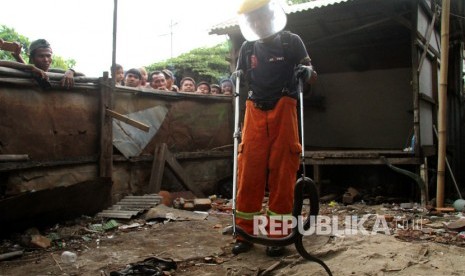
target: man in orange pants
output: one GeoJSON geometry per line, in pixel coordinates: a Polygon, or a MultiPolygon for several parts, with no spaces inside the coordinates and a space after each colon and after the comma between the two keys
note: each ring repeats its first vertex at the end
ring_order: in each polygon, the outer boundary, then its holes
{"type": "MultiPolygon", "coordinates": [[[[298,96],[296,74],[308,83],[312,83],[316,78],[316,74],[313,70],[304,44],[298,35],[282,31],[286,24],[286,16],[282,8],[273,0],[244,0],[239,10],[241,32],[247,40],[240,49],[237,70],[244,72],[250,90],[248,95],[241,142],[238,152],[238,185],[236,207],[236,224],[248,233],[253,234],[254,220],[262,214],[262,203],[266,186],[269,190],[269,201],[267,216],[276,220],[278,225],[268,225],[268,230],[277,229],[277,233],[268,233],[270,237],[280,237],[288,235],[280,222],[292,214],[294,187],[299,166],[299,159],[302,148],[299,142],[297,112],[297,102],[298,96]]],[[[239,235],[231,252],[237,254],[249,251],[252,245],[239,235]]],[[[268,246],[266,252],[270,256],[280,256],[285,252],[283,247],[268,246]]]]}

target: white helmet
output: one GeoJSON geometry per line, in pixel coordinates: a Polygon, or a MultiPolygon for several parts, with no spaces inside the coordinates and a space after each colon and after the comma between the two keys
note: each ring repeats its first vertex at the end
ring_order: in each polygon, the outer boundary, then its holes
{"type": "Polygon", "coordinates": [[[274,0],[244,0],[238,11],[239,15],[239,25],[242,33],[246,40],[253,41],[269,37],[283,30],[287,22],[287,17],[282,7],[274,0]]]}

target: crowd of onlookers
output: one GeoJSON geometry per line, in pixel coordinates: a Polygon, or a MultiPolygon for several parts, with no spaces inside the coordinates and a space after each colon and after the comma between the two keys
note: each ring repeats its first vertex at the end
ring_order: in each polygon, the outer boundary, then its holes
{"type": "MultiPolygon", "coordinates": [[[[217,95],[232,95],[234,90],[234,85],[230,78],[225,79],[218,83],[211,83],[204,81],[196,82],[193,77],[185,77],[181,79],[178,86],[174,75],[169,69],[158,70],[148,73],[144,67],[138,68],[131,68],[125,72],[121,65],[116,64],[115,69],[115,79],[116,85],[137,88],[143,88],[151,90],[156,90],[202,94],[217,95]]],[[[4,60],[0,60],[0,66],[4,66],[31,72],[41,86],[47,84],[49,88],[50,86],[46,72],[56,72],[65,74],[60,82],[63,87],[70,88],[74,87],[74,77],[79,76],[84,76],[84,74],[74,71],[73,69],[63,70],[51,68],[53,57],[53,52],[50,43],[44,39],[37,39],[30,44],[28,51],[29,64],[21,57],[22,45],[18,42],[7,42],[0,38],[0,50],[5,50],[11,53],[15,61],[4,60]]]]}
{"type": "Polygon", "coordinates": [[[206,81],[201,81],[197,83],[192,77],[185,77],[180,80],[179,85],[176,85],[176,80],[174,75],[169,69],[157,70],[148,73],[144,67],[138,68],[132,68],[126,71],[125,72],[121,65],[117,64],[115,66],[115,79],[116,85],[137,88],[143,88],[157,90],[177,92],[183,92],[210,95],[232,95],[234,90],[234,86],[231,79],[225,79],[218,83],[210,83],[206,81]]]}

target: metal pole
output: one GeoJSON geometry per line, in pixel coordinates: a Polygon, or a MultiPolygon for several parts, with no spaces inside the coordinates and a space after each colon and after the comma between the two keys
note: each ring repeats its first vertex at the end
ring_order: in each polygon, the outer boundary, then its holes
{"type": "Polygon", "coordinates": [[[232,194],[233,198],[232,206],[233,220],[232,224],[233,228],[233,236],[236,236],[236,204],[237,182],[237,176],[238,166],[237,162],[238,154],[238,147],[240,136],[239,119],[239,115],[240,109],[239,109],[240,79],[241,72],[239,69],[236,73],[236,90],[234,94],[235,100],[234,105],[234,127],[235,127],[233,136],[234,140],[234,144],[233,173],[233,190],[232,194]]]}
{"type": "Polygon", "coordinates": [[[303,83],[302,79],[299,78],[298,88],[299,90],[300,113],[300,120],[301,138],[302,154],[301,152],[302,172],[302,177],[304,180],[306,175],[305,162],[305,153],[304,126],[304,114],[303,95],[303,83]]]}
{"type": "Polygon", "coordinates": [[[112,89],[112,93],[113,93],[115,88],[116,82],[116,50],[117,30],[117,16],[118,0],[114,0],[114,4],[113,21],[113,37],[112,56],[112,66],[111,68],[112,72],[111,85],[112,89]]]}

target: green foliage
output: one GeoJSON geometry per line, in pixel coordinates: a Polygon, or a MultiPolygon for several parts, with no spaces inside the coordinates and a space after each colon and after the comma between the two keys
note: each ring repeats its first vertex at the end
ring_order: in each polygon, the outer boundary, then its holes
{"type": "Polygon", "coordinates": [[[66,61],[63,57],[55,55],[54,54],[51,67],[54,68],[58,68],[66,70],[69,68],[73,68],[75,66],[76,62],[74,59],[66,59],[66,61]]]}
{"type": "MultiPolygon", "coordinates": [[[[26,37],[17,33],[13,28],[10,28],[4,25],[0,25],[0,38],[5,41],[14,42],[18,42],[23,46],[21,55],[26,62],[28,62],[29,58],[27,54],[30,43],[29,39],[26,37]]],[[[52,63],[51,68],[57,68],[66,70],[66,69],[74,67],[77,62],[73,59],[65,59],[62,57],[54,54],[52,63]]],[[[0,50],[0,60],[9,60],[16,61],[13,57],[10,52],[0,50]]]]}
{"type": "Polygon", "coordinates": [[[229,63],[226,59],[229,53],[229,46],[228,41],[209,48],[198,48],[174,58],[152,64],[146,67],[149,72],[168,68],[175,74],[177,80],[188,76],[194,78],[197,82],[202,81],[207,81],[211,83],[218,83],[221,79],[230,76],[229,63]]]}

